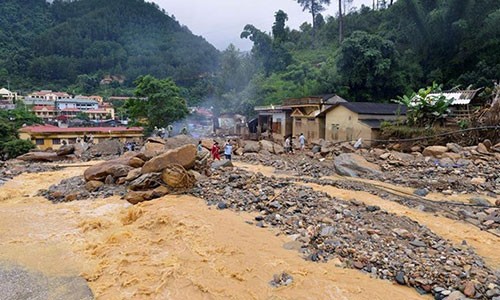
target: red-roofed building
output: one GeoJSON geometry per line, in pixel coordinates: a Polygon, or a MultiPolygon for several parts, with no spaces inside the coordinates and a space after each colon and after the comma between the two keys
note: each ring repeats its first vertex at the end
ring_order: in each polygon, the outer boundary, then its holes
{"type": "Polygon", "coordinates": [[[54,149],[58,149],[62,146],[64,141],[69,144],[75,143],[78,138],[82,139],[84,135],[93,137],[93,142],[98,143],[104,140],[111,139],[118,139],[122,142],[133,141],[141,141],[143,138],[143,127],[80,127],[62,128],[51,125],[35,125],[33,126],[26,126],[19,129],[20,138],[26,140],[30,140],[35,144],[37,149],[44,150],[49,148],[54,149]]]}

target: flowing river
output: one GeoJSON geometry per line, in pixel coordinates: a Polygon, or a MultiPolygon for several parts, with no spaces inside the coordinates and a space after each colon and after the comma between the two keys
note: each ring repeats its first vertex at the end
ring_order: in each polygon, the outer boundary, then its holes
{"type": "MultiPolygon", "coordinates": [[[[96,299],[394,299],[430,299],[430,296],[421,296],[413,289],[370,277],[358,271],[337,267],[335,261],[324,263],[314,263],[304,260],[297,251],[283,249],[283,244],[290,241],[275,230],[258,228],[245,222],[254,219],[252,214],[212,209],[201,200],[190,196],[169,196],[132,206],[117,197],[53,204],[44,198],[36,196],[38,189],[45,189],[63,179],[82,174],[86,167],[69,167],[58,171],[18,176],[0,187],[0,262],[14,263],[49,276],[81,276],[86,280],[96,299]],[[289,286],[275,288],[269,284],[274,274],[285,272],[293,276],[293,283],[289,286]]],[[[379,199],[367,197],[366,193],[315,186],[312,187],[345,198],[353,197],[377,204],[389,211],[406,215],[427,226],[439,234],[455,242],[465,239],[475,247],[478,254],[498,267],[499,253],[500,241],[465,224],[422,213],[379,199]],[[461,226],[451,230],[449,226],[461,226]]],[[[240,165],[252,171],[267,171],[262,168],[240,165]]]]}

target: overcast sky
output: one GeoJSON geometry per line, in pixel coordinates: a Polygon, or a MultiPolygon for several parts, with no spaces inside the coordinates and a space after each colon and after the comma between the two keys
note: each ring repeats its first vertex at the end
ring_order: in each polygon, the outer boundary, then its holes
{"type": "MultiPolygon", "coordinates": [[[[296,29],[305,21],[311,23],[311,16],[308,12],[303,12],[297,1],[291,0],[152,0],[165,10],[169,15],[173,15],[182,25],[186,25],[195,35],[201,35],[218,49],[223,50],[231,43],[232,43],[242,50],[251,50],[252,43],[247,39],[240,39],[240,34],[246,24],[251,24],[263,31],[270,32],[274,19],[274,13],[280,9],[287,13],[289,19],[287,24],[291,29],[296,29]]],[[[337,8],[335,4],[337,1],[333,0],[332,3],[323,14],[324,16],[337,14],[337,8]]],[[[363,4],[372,6],[372,0],[354,0],[353,6],[359,7],[363,4]]]]}

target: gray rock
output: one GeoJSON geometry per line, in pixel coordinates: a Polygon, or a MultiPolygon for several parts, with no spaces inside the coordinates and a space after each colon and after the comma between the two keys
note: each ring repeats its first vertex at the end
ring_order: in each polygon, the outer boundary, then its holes
{"type": "Polygon", "coordinates": [[[485,206],[490,206],[492,205],[488,200],[481,197],[473,197],[469,199],[469,203],[476,205],[485,206]]]}
{"type": "Polygon", "coordinates": [[[380,176],[381,172],[380,167],[375,164],[369,162],[361,156],[356,154],[350,153],[343,153],[334,158],[334,166],[337,172],[341,175],[352,177],[359,177],[364,174],[367,175],[380,176]]]}
{"type": "Polygon", "coordinates": [[[414,194],[419,196],[424,197],[427,195],[428,195],[429,191],[427,188],[419,188],[417,189],[413,192],[414,194]]]}
{"type": "Polygon", "coordinates": [[[406,285],[405,274],[404,272],[400,271],[399,273],[398,271],[395,277],[396,282],[401,285],[406,285]]]}

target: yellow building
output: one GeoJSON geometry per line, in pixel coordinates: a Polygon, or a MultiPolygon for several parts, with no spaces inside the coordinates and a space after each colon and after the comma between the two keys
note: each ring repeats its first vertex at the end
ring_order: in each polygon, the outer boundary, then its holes
{"type": "Polygon", "coordinates": [[[37,149],[44,150],[51,148],[55,150],[60,148],[64,144],[64,140],[68,144],[72,144],[76,143],[77,139],[83,139],[83,136],[92,137],[94,143],[109,139],[118,139],[122,142],[133,141],[141,141],[143,138],[143,127],[82,127],[62,128],[50,125],[35,125],[33,126],[26,126],[19,129],[19,135],[21,139],[30,140],[35,144],[37,149]]]}
{"type": "Polygon", "coordinates": [[[342,102],[330,107],[321,114],[325,119],[325,139],[333,141],[355,141],[360,138],[367,142],[364,144],[370,144],[370,141],[378,138],[381,122],[389,120],[395,120],[405,118],[406,114],[406,107],[394,104],[359,102],[342,102]]]}

